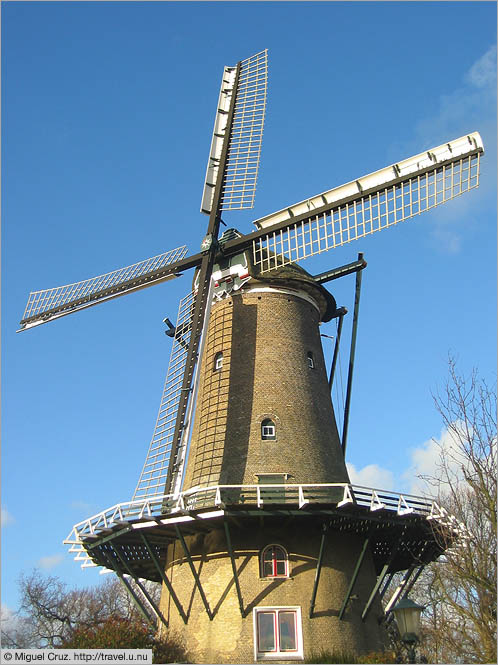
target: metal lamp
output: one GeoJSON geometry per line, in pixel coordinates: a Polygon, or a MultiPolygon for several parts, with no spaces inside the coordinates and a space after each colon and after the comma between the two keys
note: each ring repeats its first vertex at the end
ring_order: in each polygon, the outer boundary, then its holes
{"type": "Polygon", "coordinates": [[[419,641],[420,629],[420,618],[421,612],[425,609],[424,606],[419,605],[405,596],[393,609],[401,639],[408,648],[409,662],[415,663],[415,644],[419,641]]]}

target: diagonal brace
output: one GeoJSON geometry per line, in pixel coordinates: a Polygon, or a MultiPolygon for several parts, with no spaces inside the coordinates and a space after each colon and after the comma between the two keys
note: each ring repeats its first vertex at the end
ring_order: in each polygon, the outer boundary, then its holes
{"type": "Polygon", "coordinates": [[[426,564],[423,561],[422,556],[427,548],[428,543],[424,542],[418,556],[418,563],[413,563],[408,569],[399,585],[385,608],[384,620],[388,623],[393,619],[392,609],[394,605],[400,597],[406,597],[420,575],[426,564]]]}
{"type": "MultiPolygon", "coordinates": [[[[376,583],[364,608],[361,617],[363,622],[367,616],[376,594],[381,586],[384,580],[388,573],[389,569],[393,562],[399,550],[401,542],[401,538],[396,545],[392,550],[389,557],[387,561],[383,567],[377,579],[376,583]]],[[[387,588],[387,584],[383,590],[383,594],[387,588]]],[[[406,526],[402,535],[403,536],[406,531],[406,526]]]]}
{"type": "Polygon", "coordinates": [[[125,587],[134,604],[145,619],[153,628],[156,628],[156,624],[145,609],[142,602],[122,573],[119,569],[116,562],[114,561],[109,553],[103,551],[103,553],[109,564],[111,569],[115,572],[122,583],[125,587]]]}
{"type": "Polygon", "coordinates": [[[123,566],[127,569],[128,573],[133,579],[151,606],[159,620],[162,622],[165,627],[168,627],[168,623],[153,599],[145,587],[140,581],[137,576],[133,573],[128,565],[121,552],[115,547],[114,549],[123,566]]]}
{"type": "Polygon", "coordinates": [[[245,613],[241,591],[238,577],[232,545],[227,521],[224,519],[224,526],[225,534],[227,545],[228,552],[230,556],[234,580],[236,588],[238,598],[239,606],[242,618],[245,618],[245,613]]]}
{"type": "Polygon", "coordinates": [[[174,590],[170,581],[161,567],[156,555],[150,545],[143,533],[139,533],[145,545],[152,561],[155,567],[167,589],[180,615],[185,623],[187,623],[188,619],[178,598],[174,590]]]}
{"type": "Polygon", "coordinates": [[[379,575],[366,604],[364,608],[361,616],[361,620],[365,621],[375,597],[388,572],[390,565],[391,561],[390,561],[384,565],[379,575]]]}
{"type": "Polygon", "coordinates": [[[394,571],[389,574],[389,575],[379,595],[381,601],[382,600],[394,576],[395,572],[394,571]]]}
{"type": "Polygon", "coordinates": [[[370,533],[364,542],[359,556],[351,579],[347,592],[338,615],[339,620],[342,620],[346,609],[347,604],[350,598],[355,584],[370,541],[370,533]]]}
{"type": "Polygon", "coordinates": [[[200,580],[198,573],[195,568],[191,555],[188,549],[182,533],[177,525],[175,525],[175,531],[184,551],[186,557],[192,573],[194,578],[195,584],[199,591],[202,600],[209,618],[211,620],[213,619],[213,615],[211,611],[206,597],[201,585],[200,580]]]}
{"type": "MultiPolygon", "coordinates": [[[[356,272],[355,293],[352,328],[350,354],[344,413],[343,429],[341,443],[343,455],[345,459],[349,420],[353,375],[355,355],[359,310],[362,276],[362,269],[356,272]]],[[[358,257],[359,262],[363,260],[363,254],[359,252],[358,257]]]]}
{"type": "Polygon", "coordinates": [[[384,619],[387,619],[389,615],[392,611],[392,608],[395,604],[403,591],[407,585],[417,565],[412,564],[406,571],[400,583],[394,592],[386,606],[384,612],[384,619]]]}
{"type": "Polygon", "coordinates": [[[327,528],[324,524],[323,527],[318,558],[317,560],[317,564],[311,600],[310,602],[309,617],[312,618],[313,612],[314,610],[317,591],[321,571],[323,556],[325,541],[327,532],[327,528]]]}
{"type": "MultiPolygon", "coordinates": [[[[424,569],[426,564],[421,564],[413,576],[407,581],[406,585],[402,588],[402,598],[406,598],[408,595],[411,589],[424,569]]],[[[393,610],[391,605],[389,609],[385,614],[384,618],[388,624],[392,621],[394,617],[393,610]]],[[[401,593],[398,593],[396,600],[398,599],[401,593]]]]}

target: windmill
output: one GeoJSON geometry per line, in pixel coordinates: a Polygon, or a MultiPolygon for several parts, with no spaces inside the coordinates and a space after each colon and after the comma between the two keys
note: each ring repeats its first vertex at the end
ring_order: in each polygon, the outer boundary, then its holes
{"type": "Polygon", "coordinates": [[[95,565],[116,572],[147,619],[163,630],[178,629],[196,662],[295,661],[321,649],[361,653],[382,647],[385,622],[391,621],[394,602],[408,593],[426,563],[440,556],[449,541],[466,534],[434,501],[350,484],[346,468],[347,417],[340,437],[330,396],[331,376],[327,378],[318,325],[337,318],[339,331],[346,312],[323,285],[346,275],[357,275],[348,393],[349,397],[363,258],[314,276],[297,265],[304,259],[335,248],[415,216],[478,186],[482,143],[478,132],[459,138],[258,219],[252,233],[220,228],[224,212],[253,207],[258,172],[267,92],[267,51],[263,51],[231,67],[224,67],[201,205],[209,221],[198,253],[188,255],[184,246],[113,272],[73,284],[31,293],[21,323],[22,331],[108,300],[175,278],[194,268],[193,288],[180,303],[176,325],[165,319],[173,344],[156,426],[134,496],[77,524],[65,541],[84,566],[95,565]],[[148,593],[141,579],[163,583],[159,607],[148,593]],[[381,603],[398,571],[404,574],[383,611],[381,603]]]}

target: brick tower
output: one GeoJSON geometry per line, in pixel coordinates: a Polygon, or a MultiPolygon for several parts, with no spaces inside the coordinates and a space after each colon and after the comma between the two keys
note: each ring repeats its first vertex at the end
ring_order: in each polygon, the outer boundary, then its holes
{"type": "MultiPolygon", "coordinates": [[[[303,510],[301,515],[287,514],[289,485],[349,483],[331,401],[319,331],[320,322],[333,316],[336,301],[301,268],[291,265],[268,280],[252,276],[238,291],[225,292],[212,306],[202,364],[195,419],[183,490],[194,492],[185,507],[196,510],[203,506],[197,490],[217,486],[237,486],[224,491],[237,514],[184,538],[190,561],[178,539],[168,547],[166,571],[188,620],[181,615],[164,586],[160,610],[171,626],[181,632],[195,662],[246,663],[261,659],[284,660],[302,659],[323,650],[361,654],[382,648],[382,633],[378,621],[382,611],[378,601],[366,621],[361,620],[361,605],[351,602],[341,620],[337,617],[364,540],[357,534],[329,532],[326,518],[303,510]],[[324,533],[327,545],[322,558],[320,582],[310,619],[310,602],[324,533]],[[249,501],[258,484],[261,508],[249,512],[243,509],[245,494],[249,501]],[[238,603],[232,561],[235,566],[240,592],[238,603]],[[197,572],[199,585],[192,574],[192,563],[197,572]]],[[[355,589],[366,601],[377,576],[370,552],[366,554],[355,589]]]]}

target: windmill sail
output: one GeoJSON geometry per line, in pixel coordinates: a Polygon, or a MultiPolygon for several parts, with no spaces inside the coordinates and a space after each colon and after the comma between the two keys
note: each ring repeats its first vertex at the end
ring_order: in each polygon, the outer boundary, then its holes
{"type": "Polygon", "coordinates": [[[117,297],[152,284],[174,278],[176,274],[166,268],[184,258],[187,252],[186,245],[159,255],[120,269],[95,277],[75,283],[30,293],[23,317],[20,323],[20,331],[39,325],[48,321],[94,305],[105,300],[117,297]]]}
{"type": "Polygon", "coordinates": [[[223,75],[201,205],[201,213],[210,214],[213,208],[215,188],[219,177],[223,178],[221,197],[221,210],[253,208],[258,173],[266,105],[267,85],[267,49],[239,63],[240,71],[238,79],[236,67],[225,67],[223,75]],[[221,175],[219,167],[224,140],[227,130],[228,111],[234,93],[236,98],[225,172],[221,175]]]}
{"type": "Polygon", "coordinates": [[[292,262],[296,262],[394,225],[446,202],[478,186],[480,161],[483,145],[479,133],[474,133],[435,148],[286,208],[254,222],[260,232],[253,242],[253,262],[264,272],[292,262]]]}
{"type": "MultiPolygon", "coordinates": [[[[133,500],[158,496],[164,493],[169,466],[177,461],[171,458],[174,439],[175,426],[182,390],[182,382],[184,376],[191,333],[195,300],[195,293],[191,292],[184,298],[180,302],[173,344],[162,396],[156,423],[143,469],[140,476],[134,495],[133,500]]],[[[177,458],[182,452],[178,449],[176,453],[177,458]]],[[[174,476],[180,469],[173,469],[174,476]]]]}

